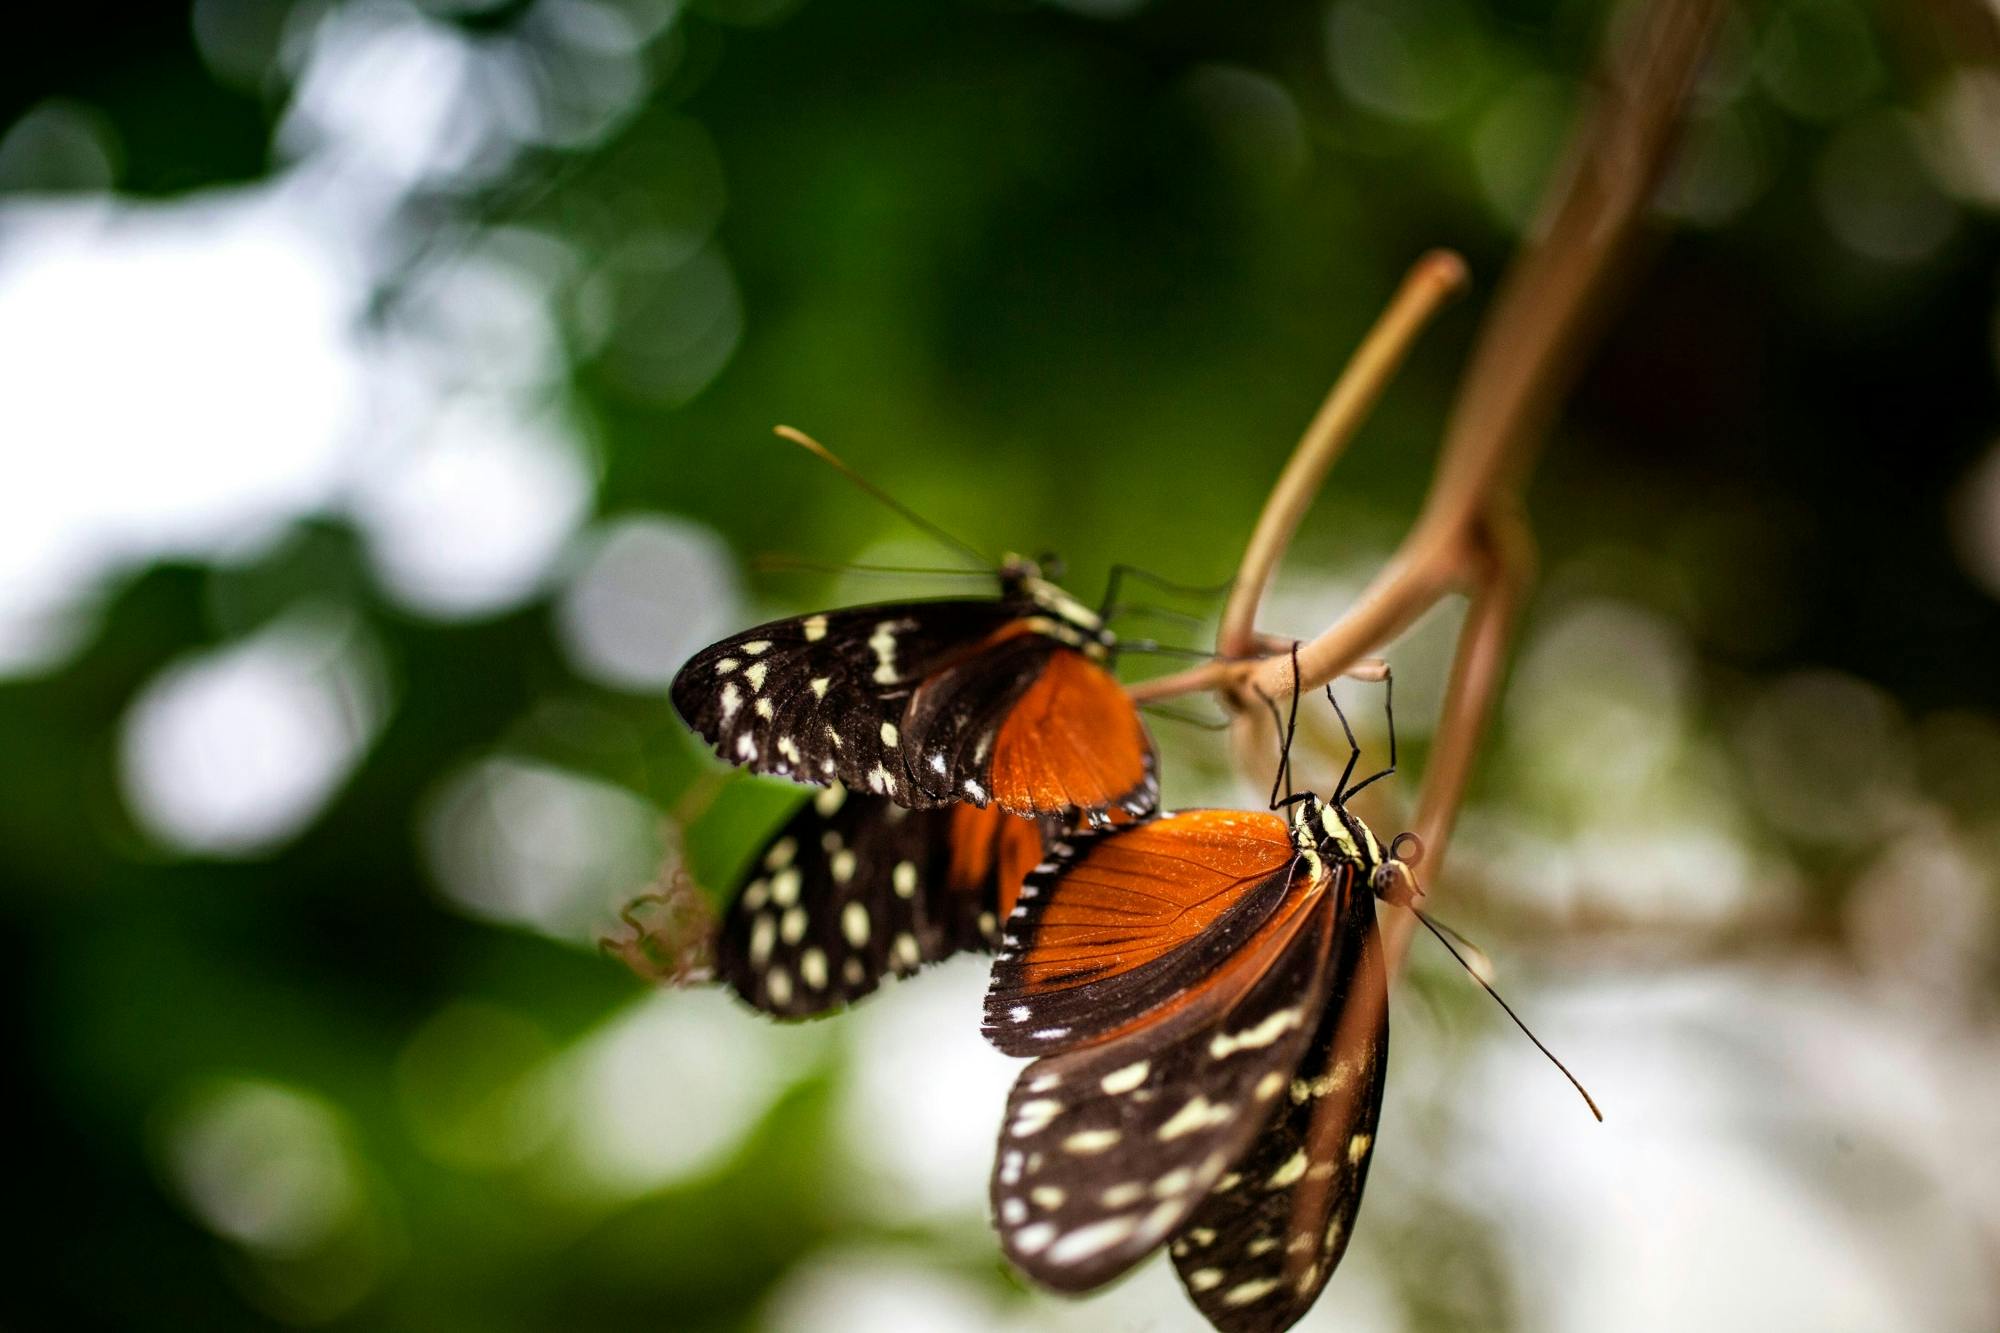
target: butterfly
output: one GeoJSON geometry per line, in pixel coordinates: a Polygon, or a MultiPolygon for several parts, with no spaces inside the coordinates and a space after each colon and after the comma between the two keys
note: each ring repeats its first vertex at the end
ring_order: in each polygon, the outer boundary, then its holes
{"type": "Polygon", "coordinates": [[[725,639],[694,656],[673,681],[670,694],[679,713],[724,758],[752,771],[820,785],[836,782],[916,811],[964,802],[1028,817],[1055,816],[1102,822],[1110,809],[1143,814],[1157,803],[1156,753],[1135,705],[1108,669],[1117,643],[1100,616],[1047,580],[1034,562],[1012,557],[1001,566],[999,597],[874,604],[775,621],[725,639]]]}
{"type": "Polygon", "coordinates": [[[1056,825],[967,804],[913,811],[835,782],[812,794],[754,856],[722,919],[715,945],[715,974],[751,1006],[777,1017],[801,1018],[825,1013],[869,994],[888,976],[906,975],[959,951],[990,952],[1028,870],[1040,860],[1056,825]]]}
{"type": "Polygon", "coordinates": [[[1411,900],[1416,843],[1407,834],[1387,851],[1346,804],[1352,759],[1330,804],[1306,792],[1263,811],[1190,810],[1064,837],[1026,879],[1005,927],[986,1002],[984,1031],[1004,1053],[1036,1057],[1012,1088],[990,1188],[1005,1253],[1025,1273],[1057,1291],[1086,1291],[1116,1278],[1164,1243],[1194,1304],[1220,1330],[1284,1330],[1306,1313],[1344,1252],[1362,1195],[1380,1114],[1388,1048],[1387,979],[1373,900],[1411,900]]]}

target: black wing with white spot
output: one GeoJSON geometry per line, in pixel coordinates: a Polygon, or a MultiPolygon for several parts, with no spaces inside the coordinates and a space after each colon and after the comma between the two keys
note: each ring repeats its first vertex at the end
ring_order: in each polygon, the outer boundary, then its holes
{"type": "Polygon", "coordinates": [[[991,1192],[1004,1249],[1013,1262],[1040,1283],[1061,1291],[1084,1291],[1112,1280],[1184,1227],[1193,1211],[1226,1178],[1280,1105],[1310,1037],[1331,943],[1333,918],[1325,894],[1305,892],[1287,915],[1246,948],[1232,996],[1217,1010],[1195,1003],[1100,1043],[1038,1060],[1025,1070],[1013,1089],[1002,1128],[991,1192]]]}
{"type": "Polygon", "coordinates": [[[1003,902],[1010,902],[1026,869],[1040,854],[1045,831],[1034,822],[969,807],[916,811],[834,784],[808,799],[755,858],[724,917],[716,946],[717,975],[750,1005],[776,1016],[796,1019],[822,1014],[871,993],[887,975],[906,975],[961,950],[986,951],[995,942],[1003,902]]]}
{"type": "Polygon", "coordinates": [[[1372,896],[1357,886],[1341,913],[1340,932],[1329,974],[1333,985],[1307,1056],[1285,1091],[1281,1109],[1235,1170],[1218,1182],[1170,1248],[1179,1276],[1199,1309],[1222,1333],[1280,1333],[1307,1313],[1345,1251],[1362,1196],[1381,1110],[1388,1046],[1387,991],[1372,896]]]}
{"type": "Polygon", "coordinates": [[[838,779],[857,791],[889,797],[915,809],[947,803],[912,787],[904,762],[900,727],[911,694],[923,680],[967,654],[1022,613],[1018,601],[995,599],[880,604],[772,622],[721,641],[697,654],[675,677],[670,694],[681,716],[728,761],[753,771],[821,786],[838,779]]]}

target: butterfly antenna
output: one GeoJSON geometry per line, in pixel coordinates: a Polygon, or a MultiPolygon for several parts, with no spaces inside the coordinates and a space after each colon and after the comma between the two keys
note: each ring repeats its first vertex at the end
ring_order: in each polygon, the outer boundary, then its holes
{"type": "Polygon", "coordinates": [[[1433,930],[1441,931],[1450,937],[1475,976],[1491,981],[1498,972],[1490,957],[1481,947],[1445,922],[1434,917],[1427,920],[1433,930]]]}
{"type": "Polygon", "coordinates": [[[1176,645],[1163,644],[1156,640],[1148,639],[1121,639],[1116,642],[1119,653],[1128,653],[1167,656],[1208,661],[1216,659],[1216,655],[1210,650],[1188,648],[1176,645]]]}
{"type": "Polygon", "coordinates": [[[989,571],[995,568],[996,563],[981,552],[916,512],[861,475],[820,443],[804,433],[787,425],[774,426],[775,434],[800,446],[837,470],[864,491],[915,526],[989,571]]]}
{"type": "Polygon", "coordinates": [[[1180,710],[1167,705],[1148,702],[1138,706],[1143,710],[1160,717],[1179,722],[1207,731],[1227,731],[1233,723],[1227,718],[1219,719],[1207,719],[1191,712],[1180,710]]]}
{"type": "Polygon", "coordinates": [[[1207,622],[1205,617],[1154,604],[1130,601],[1107,606],[1100,614],[1103,619],[1110,620],[1130,615],[1171,621],[1191,627],[1198,627],[1207,622]]]}
{"type": "Polygon", "coordinates": [[[1128,577],[1140,580],[1171,594],[1192,597],[1214,597],[1232,591],[1236,581],[1234,577],[1215,585],[1187,585],[1168,580],[1135,565],[1116,563],[1111,568],[1108,576],[1102,614],[1108,618],[1110,608],[1115,606],[1121,581],[1128,577]]]}
{"type": "Polygon", "coordinates": [[[991,570],[968,570],[956,568],[899,566],[845,562],[819,562],[781,554],[765,553],[752,558],[751,567],[759,572],[917,576],[967,578],[991,578],[991,570]]]}
{"type": "Polygon", "coordinates": [[[1515,1024],[1564,1076],[1581,1096],[1597,1121],[1603,1122],[1605,1116],[1589,1093],[1575,1076],[1533,1032],[1492,985],[1482,977],[1426,912],[1412,906],[1416,915],[1476,983],[1489,994],[1515,1024]]]}

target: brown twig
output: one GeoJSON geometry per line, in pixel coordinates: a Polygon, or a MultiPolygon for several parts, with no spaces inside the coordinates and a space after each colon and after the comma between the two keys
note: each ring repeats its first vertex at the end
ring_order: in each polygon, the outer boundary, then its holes
{"type": "MultiPolygon", "coordinates": [[[[1518,615],[1532,581],[1535,561],[1532,538],[1518,507],[1510,504],[1489,508],[1480,529],[1482,552],[1480,571],[1460,632],[1433,743],[1425,765],[1414,826],[1424,851],[1424,876],[1428,883],[1437,883],[1448,844],[1497,693],[1504,678],[1507,652],[1518,615]]],[[[1386,951],[1393,971],[1408,950],[1417,917],[1405,909],[1384,913],[1383,926],[1386,951]]]]}
{"type": "MultiPolygon", "coordinates": [[[[1381,649],[1451,591],[1472,595],[1419,801],[1418,823],[1433,885],[1502,675],[1512,631],[1530,579],[1533,549],[1521,513],[1521,489],[1557,408],[1573,382],[1590,334],[1631,258],[1647,205],[1664,173],[1688,93],[1724,9],[1724,0],[1655,0],[1613,25],[1594,95],[1586,102],[1533,234],[1513,263],[1484,321],[1449,421],[1430,491],[1405,541],[1351,607],[1299,649],[1296,688],[1318,688],[1381,649]]],[[[1290,654],[1245,658],[1255,645],[1254,613],[1282,555],[1328,469],[1380,392],[1424,319],[1464,278],[1447,260],[1429,256],[1411,275],[1324,405],[1281,476],[1248,548],[1218,635],[1218,660],[1134,687],[1144,700],[1215,688],[1238,712],[1254,692],[1277,699],[1296,687],[1290,654]]],[[[1387,944],[1392,969],[1407,946],[1412,917],[1392,915],[1387,944]]]]}
{"type": "Polygon", "coordinates": [[[1252,650],[1257,609],[1275,569],[1328,473],[1400,367],[1419,334],[1444,303],[1463,290],[1469,277],[1464,260],[1454,252],[1436,249],[1418,260],[1381,316],[1362,341],[1303,435],[1267,500],[1242,559],[1218,629],[1217,652],[1226,657],[1242,657],[1252,650]]]}

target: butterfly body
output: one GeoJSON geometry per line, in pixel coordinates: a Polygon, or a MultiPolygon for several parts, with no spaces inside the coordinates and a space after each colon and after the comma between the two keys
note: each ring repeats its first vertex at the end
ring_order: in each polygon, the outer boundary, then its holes
{"type": "Polygon", "coordinates": [[[1117,642],[1100,617],[1044,577],[1030,561],[1010,561],[1001,571],[999,597],[876,604],[771,622],[716,643],[695,656],[674,679],[671,696],[683,717],[723,758],[754,771],[821,786],[834,781],[919,811],[956,803],[996,804],[1013,814],[1100,817],[1113,806],[1135,813],[1151,809],[1158,793],[1153,748],[1132,702],[1107,669],[1117,642]]]}
{"type": "Polygon", "coordinates": [[[1372,901],[1384,852],[1365,824],[1345,808],[1306,796],[1286,816],[1275,812],[1188,811],[1062,840],[1025,883],[1006,926],[987,1002],[986,1032],[1003,1051],[1039,1056],[1021,1075],[1009,1100],[991,1189],[1006,1253],[1037,1281],[1061,1290],[1086,1291],[1116,1277],[1165,1242],[1195,1303],[1222,1329],[1282,1330],[1305,1312],[1345,1247],[1371,1154],[1387,1050],[1386,984],[1372,901]]]}

